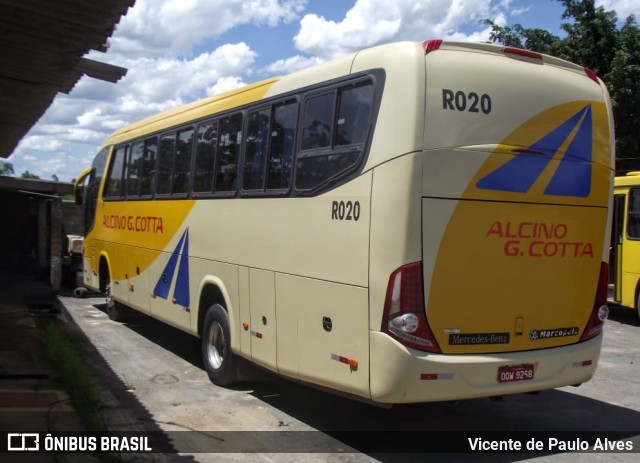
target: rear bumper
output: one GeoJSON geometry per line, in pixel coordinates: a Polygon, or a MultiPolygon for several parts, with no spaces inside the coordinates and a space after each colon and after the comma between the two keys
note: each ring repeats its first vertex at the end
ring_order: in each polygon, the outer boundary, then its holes
{"type": "Polygon", "coordinates": [[[376,402],[390,404],[456,400],[512,394],[542,390],[586,382],[593,376],[598,362],[602,340],[602,334],[589,341],[573,345],[534,351],[477,355],[447,355],[429,354],[406,348],[382,332],[370,332],[371,348],[371,399],[376,402]],[[535,375],[533,380],[498,383],[498,367],[531,363],[535,365],[535,375]]]}

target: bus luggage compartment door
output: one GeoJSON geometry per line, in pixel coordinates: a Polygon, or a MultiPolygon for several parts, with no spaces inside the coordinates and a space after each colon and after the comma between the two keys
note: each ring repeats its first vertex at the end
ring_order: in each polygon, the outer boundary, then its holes
{"type": "Polygon", "coordinates": [[[607,217],[607,208],[568,205],[423,198],[423,258],[426,310],[430,327],[444,353],[466,353],[507,352],[554,347],[578,342],[593,309],[603,252],[604,231],[607,217]]]}

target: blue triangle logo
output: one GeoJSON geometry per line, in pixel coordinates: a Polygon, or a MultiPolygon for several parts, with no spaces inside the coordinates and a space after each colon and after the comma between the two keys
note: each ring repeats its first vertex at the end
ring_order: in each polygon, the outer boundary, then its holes
{"type": "Polygon", "coordinates": [[[167,300],[173,282],[176,266],[178,270],[173,295],[173,302],[176,304],[186,308],[190,308],[189,285],[189,273],[188,256],[189,238],[187,229],[183,234],[168,261],[164,269],[153,290],[153,295],[167,300]]]}
{"type": "Polygon", "coordinates": [[[554,156],[575,130],[575,133],[552,178],[544,191],[544,195],[550,195],[572,197],[588,197],[591,187],[592,129],[591,106],[587,105],[555,129],[533,144],[529,148],[478,181],[476,187],[482,189],[523,193],[528,192],[554,156]]]}

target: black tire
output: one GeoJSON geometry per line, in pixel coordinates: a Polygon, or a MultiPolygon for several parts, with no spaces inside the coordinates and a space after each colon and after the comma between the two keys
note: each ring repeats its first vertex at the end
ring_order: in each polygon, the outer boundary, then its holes
{"type": "Polygon", "coordinates": [[[636,295],[636,302],[635,306],[636,316],[637,321],[640,323],[640,290],[639,290],[636,295]]]}
{"type": "Polygon", "coordinates": [[[238,370],[239,366],[239,359],[231,350],[231,341],[228,317],[226,310],[220,304],[214,304],[208,309],[204,319],[201,337],[202,353],[204,365],[211,382],[220,386],[225,386],[230,385],[238,381],[239,374],[238,370]]]}

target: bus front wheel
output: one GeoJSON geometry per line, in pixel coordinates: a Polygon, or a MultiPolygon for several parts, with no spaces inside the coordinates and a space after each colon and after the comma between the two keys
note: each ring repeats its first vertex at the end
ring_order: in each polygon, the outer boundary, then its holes
{"type": "Polygon", "coordinates": [[[214,304],[208,310],[204,318],[203,329],[201,338],[203,359],[205,368],[210,379],[214,384],[222,386],[230,385],[238,380],[238,366],[239,360],[235,354],[231,351],[230,334],[228,315],[225,309],[218,304],[214,304]]]}
{"type": "Polygon", "coordinates": [[[107,282],[104,290],[106,298],[106,312],[109,318],[114,321],[121,321],[125,320],[126,316],[126,308],[119,303],[113,299],[111,287],[112,283],[111,279],[107,279],[107,282]]]}
{"type": "Polygon", "coordinates": [[[636,294],[636,301],[635,305],[636,315],[637,321],[640,322],[640,290],[638,290],[636,294]]]}

